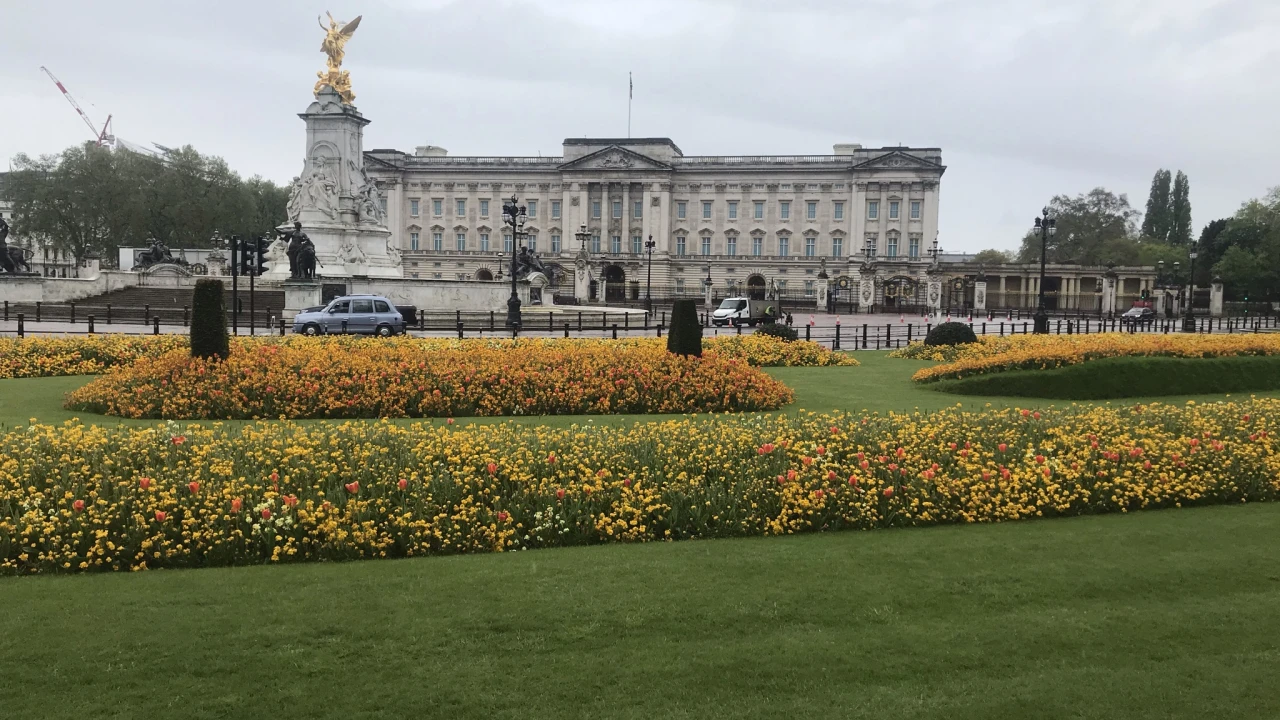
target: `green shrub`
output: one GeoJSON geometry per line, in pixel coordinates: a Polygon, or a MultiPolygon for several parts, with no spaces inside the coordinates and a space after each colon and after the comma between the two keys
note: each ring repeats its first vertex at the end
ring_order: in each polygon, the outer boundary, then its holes
{"type": "Polygon", "coordinates": [[[977,342],[977,338],[971,327],[963,323],[957,322],[948,322],[939,325],[931,330],[924,341],[926,345],[957,345],[977,342]]]}
{"type": "Polygon", "coordinates": [[[211,279],[202,279],[197,282],[193,294],[192,319],[190,329],[190,348],[192,357],[216,358],[225,359],[229,353],[229,338],[226,325],[226,315],[223,284],[221,280],[211,279]]]}
{"type": "Polygon", "coordinates": [[[755,330],[755,334],[760,334],[775,337],[787,342],[796,341],[798,338],[798,333],[794,328],[778,323],[764,324],[755,330]]]}
{"type": "Polygon", "coordinates": [[[940,381],[929,386],[937,391],[967,395],[1006,396],[1072,400],[1100,400],[1126,398],[1280,390],[1280,356],[1235,356],[1208,358],[1163,357],[1162,356],[1106,358],[1044,370],[1018,370],[976,375],[956,380],[940,381]]]}
{"type": "Polygon", "coordinates": [[[670,330],[668,336],[667,348],[669,352],[687,356],[691,355],[701,357],[702,353],[702,329],[697,310],[697,301],[691,299],[674,301],[672,310],[670,330]]]}

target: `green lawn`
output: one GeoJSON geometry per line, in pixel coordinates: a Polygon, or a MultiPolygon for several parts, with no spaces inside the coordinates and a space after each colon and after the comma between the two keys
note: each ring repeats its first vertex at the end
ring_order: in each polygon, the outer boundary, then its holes
{"type": "Polygon", "coordinates": [[[999,525],[591,548],[415,560],[56,577],[0,578],[5,610],[0,616],[0,716],[8,718],[520,718],[1071,718],[1280,718],[1280,568],[1274,560],[1280,505],[1208,508],[999,525]]]}
{"type": "MultiPolygon", "coordinates": [[[[806,368],[774,368],[767,371],[796,390],[797,401],[788,410],[830,411],[834,410],[909,411],[914,409],[931,410],[958,404],[971,408],[1015,406],[1028,407],[1049,405],[1064,402],[1021,398],[945,394],[910,381],[912,372],[930,363],[888,358],[885,353],[863,352],[856,355],[862,365],[858,367],[806,368]]],[[[77,416],[87,422],[104,424],[131,423],[150,425],[157,421],[132,421],[64,410],[62,406],[64,394],[92,380],[87,377],[0,380],[0,427],[25,424],[32,417],[44,422],[61,422],[77,416]]],[[[589,421],[618,424],[672,416],[546,416],[516,418],[517,422],[562,426],[589,421]]],[[[1224,395],[1180,395],[1157,398],[1143,398],[1144,402],[1159,400],[1167,402],[1206,401],[1222,399],[1224,395]]],[[[475,418],[467,422],[502,422],[510,418],[475,418]]],[[[1280,396],[1280,392],[1265,392],[1257,395],[1280,396]]]]}

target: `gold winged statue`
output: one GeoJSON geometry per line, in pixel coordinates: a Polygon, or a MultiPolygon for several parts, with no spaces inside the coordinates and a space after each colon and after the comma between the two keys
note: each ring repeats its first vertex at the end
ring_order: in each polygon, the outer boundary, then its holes
{"type": "Polygon", "coordinates": [[[327,55],[327,69],[317,73],[318,79],[313,92],[318,96],[323,86],[331,86],[340,96],[344,104],[352,104],[356,96],[352,90],[348,71],[340,69],[345,52],[345,44],[353,35],[361,20],[362,15],[345,24],[335,20],[330,13],[326,12],[330,24],[326,27],[323,20],[318,17],[318,22],[326,34],[320,49],[327,55]]]}

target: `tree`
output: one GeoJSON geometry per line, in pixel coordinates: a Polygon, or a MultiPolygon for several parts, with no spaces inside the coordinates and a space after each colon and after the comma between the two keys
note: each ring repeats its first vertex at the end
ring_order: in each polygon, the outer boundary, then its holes
{"type": "MultiPolygon", "coordinates": [[[[1063,195],[1055,196],[1049,206],[1051,214],[1056,218],[1056,235],[1048,237],[1048,262],[1073,263],[1096,265],[1104,263],[1117,254],[1114,247],[1121,245],[1122,254],[1131,254],[1132,245],[1125,245],[1124,241],[1131,240],[1137,231],[1136,222],[1140,213],[1130,206],[1127,196],[1123,194],[1117,195],[1099,186],[1086,194],[1071,197],[1063,195]]],[[[1029,233],[1023,239],[1019,257],[1022,262],[1039,262],[1041,253],[1041,236],[1037,233],[1029,233]]]]}
{"type": "Polygon", "coordinates": [[[1221,277],[1229,293],[1235,297],[1249,296],[1251,300],[1272,300],[1280,296],[1280,188],[1274,188],[1263,199],[1246,202],[1213,239],[1214,252],[1221,251],[1220,258],[1213,266],[1213,272],[1221,277]]]}
{"type": "Polygon", "coordinates": [[[202,279],[197,282],[193,292],[193,311],[190,329],[190,351],[193,358],[224,359],[230,354],[229,339],[226,326],[226,311],[224,301],[224,288],[221,280],[211,279],[202,279]]]}
{"type": "Polygon", "coordinates": [[[1146,207],[1146,211],[1141,231],[1145,237],[1167,242],[1172,226],[1171,209],[1171,190],[1172,176],[1168,170],[1160,169],[1154,175],[1146,207]]]}
{"type": "Polygon", "coordinates": [[[52,249],[65,252],[80,262],[91,253],[110,256],[112,236],[122,231],[121,218],[117,204],[125,193],[115,182],[114,158],[110,150],[87,144],[69,149],[60,155],[45,155],[35,160],[22,153],[14,158],[15,169],[10,175],[7,191],[13,206],[15,230],[24,237],[38,241],[52,249]]]}
{"type": "Polygon", "coordinates": [[[1011,252],[995,249],[986,249],[976,253],[970,261],[984,265],[996,265],[1015,262],[1015,258],[1011,252]]]}
{"type": "Polygon", "coordinates": [[[1191,207],[1189,197],[1189,178],[1179,170],[1174,180],[1170,203],[1169,217],[1170,223],[1167,241],[1174,245],[1185,246],[1191,243],[1191,207]]]}

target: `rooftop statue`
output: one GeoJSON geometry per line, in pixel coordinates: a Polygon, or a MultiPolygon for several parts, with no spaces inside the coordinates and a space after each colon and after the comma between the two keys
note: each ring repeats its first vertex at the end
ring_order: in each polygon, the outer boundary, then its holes
{"type": "Polygon", "coordinates": [[[327,70],[317,72],[318,78],[314,91],[318,99],[322,87],[329,85],[340,95],[344,104],[351,105],[356,97],[352,89],[348,71],[340,69],[345,53],[345,44],[353,35],[361,20],[362,15],[347,23],[343,23],[334,19],[330,13],[326,12],[329,20],[328,28],[318,16],[319,25],[327,33],[320,48],[327,56],[327,70]]]}

